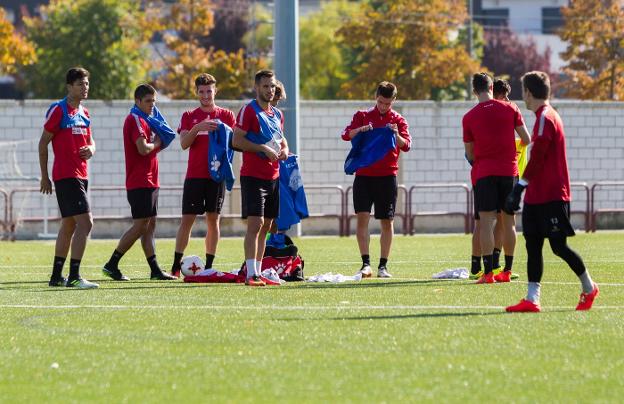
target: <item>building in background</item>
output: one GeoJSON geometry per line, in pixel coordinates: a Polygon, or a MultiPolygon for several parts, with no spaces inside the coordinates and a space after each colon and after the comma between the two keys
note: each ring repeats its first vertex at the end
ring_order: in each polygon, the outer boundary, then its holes
{"type": "Polygon", "coordinates": [[[551,52],[550,66],[553,71],[559,71],[565,63],[560,57],[560,53],[566,50],[567,44],[559,38],[555,31],[565,23],[561,14],[561,7],[568,6],[569,0],[473,0],[473,16],[475,21],[484,26],[485,29],[499,29],[508,28],[521,39],[533,38],[540,53],[544,52],[546,48],[550,48],[551,52]]]}

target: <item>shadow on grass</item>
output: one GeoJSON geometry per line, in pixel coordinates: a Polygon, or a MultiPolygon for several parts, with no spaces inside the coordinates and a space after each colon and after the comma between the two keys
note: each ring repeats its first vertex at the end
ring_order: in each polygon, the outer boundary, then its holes
{"type": "Polygon", "coordinates": [[[573,309],[554,309],[545,311],[541,313],[508,313],[501,309],[500,310],[476,311],[450,311],[430,313],[418,313],[395,315],[361,316],[322,318],[290,318],[276,319],[276,321],[355,321],[362,320],[366,321],[375,320],[400,320],[426,318],[451,318],[456,317],[460,318],[465,317],[465,318],[487,316],[529,316],[542,315],[550,313],[571,313],[576,311],[573,309]]]}
{"type": "MultiPolygon", "coordinates": [[[[144,290],[149,289],[158,290],[163,289],[186,288],[209,287],[223,284],[216,284],[218,283],[209,284],[187,283],[172,281],[123,282],[108,280],[96,280],[95,282],[102,285],[107,285],[96,289],[101,290],[144,290]],[[129,286],[109,287],[110,284],[128,285],[129,286]]],[[[13,285],[26,285],[24,286],[15,286],[3,287],[3,284],[0,284],[0,290],[17,290],[31,293],[64,292],[66,291],[85,290],[73,287],[49,287],[46,282],[14,282],[13,285]],[[32,284],[38,284],[42,287],[33,287],[32,284]]]]}

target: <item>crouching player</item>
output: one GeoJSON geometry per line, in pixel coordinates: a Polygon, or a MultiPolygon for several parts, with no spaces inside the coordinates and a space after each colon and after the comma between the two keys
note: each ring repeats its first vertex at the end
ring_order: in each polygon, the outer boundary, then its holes
{"type": "Polygon", "coordinates": [[[522,216],[522,222],[527,251],[528,295],[517,304],[506,308],[506,312],[540,312],[540,283],[543,272],[543,259],[542,252],[544,241],[547,237],[553,253],[563,259],[581,280],[582,292],[576,310],[589,310],[599,293],[599,288],[592,280],[580,256],[567,245],[567,238],[575,234],[569,220],[570,208],[570,186],[566,155],[565,140],[562,121],[558,114],[550,105],[548,100],[551,90],[549,77],[546,73],[535,71],[524,74],[522,78],[523,97],[528,109],[536,113],[536,120],[533,130],[530,159],[522,177],[506,200],[504,208],[507,213],[511,214],[518,209],[522,193],[526,187],[522,216]]]}

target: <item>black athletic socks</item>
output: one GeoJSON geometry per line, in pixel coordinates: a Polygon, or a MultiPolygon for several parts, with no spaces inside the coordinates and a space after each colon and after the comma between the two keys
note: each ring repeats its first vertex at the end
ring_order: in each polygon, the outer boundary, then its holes
{"type": "Polygon", "coordinates": [[[505,265],[504,270],[507,271],[511,271],[512,269],[514,256],[505,255],[504,257],[505,261],[505,265]]]}
{"type": "Polygon", "coordinates": [[[64,257],[55,256],[54,258],[53,265],[52,277],[54,278],[58,278],[62,277],[62,271],[66,258],[64,257]]]}
{"type": "Polygon", "coordinates": [[[361,256],[363,264],[364,265],[369,265],[370,267],[370,255],[363,255],[361,256]]]}
{"type": "Polygon", "coordinates": [[[483,259],[484,269],[484,274],[488,274],[492,272],[493,270],[493,255],[489,255],[485,256],[485,255],[481,258],[483,259]]]}
{"type": "Polygon", "coordinates": [[[475,256],[473,255],[471,259],[471,274],[476,275],[481,269],[481,257],[479,256],[475,256]]]}
{"type": "Polygon", "coordinates": [[[122,253],[115,249],[108,262],[105,266],[109,269],[111,270],[116,269],[118,269],[118,265],[121,258],[123,257],[124,253],[122,253]]]}
{"type": "Polygon", "coordinates": [[[500,266],[500,260],[501,250],[497,248],[494,248],[493,253],[493,268],[499,268],[500,266]]]}
{"type": "Polygon", "coordinates": [[[78,279],[80,279],[80,274],[79,272],[81,260],[75,259],[70,259],[70,270],[68,280],[68,282],[78,279]]]}
{"type": "Polygon", "coordinates": [[[388,259],[386,258],[380,258],[379,264],[378,268],[383,268],[381,267],[385,268],[388,261],[388,259]]]}
{"type": "Polygon", "coordinates": [[[148,264],[150,268],[152,276],[153,275],[162,273],[162,271],[159,266],[156,257],[156,255],[153,255],[147,258],[147,260],[148,264]]]}
{"type": "Polygon", "coordinates": [[[171,272],[178,271],[181,269],[181,260],[183,256],[183,253],[175,252],[174,253],[174,258],[171,270],[173,271],[171,272]]]}
{"type": "Polygon", "coordinates": [[[207,269],[211,269],[213,265],[213,260],[214,262],[215,255],[210,254],[206,254],[206,259],[205,268],[207,269]]]}

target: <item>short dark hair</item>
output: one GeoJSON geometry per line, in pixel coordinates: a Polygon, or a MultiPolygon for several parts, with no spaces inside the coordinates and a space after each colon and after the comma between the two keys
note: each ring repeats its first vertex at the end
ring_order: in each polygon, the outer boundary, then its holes
{"type": "Polygon", "coordinates": [[[210,85],[215,84],[217,83],[216,79],[211,75],[206,73],[202,73],[196,77],[195,80],[195,84],[196,88],[197,88],[202,85],[210,85]]]}
{"type": "Polygon", "coordinates": [[[271,70],[259,70],[255,75],[255,84],[258,84],[264,78],[271,78],[275,76],[274,72],[271,70]]]}
{"type": "Polygon", "coordinates": [[[497,98],[502,95],[505,96],[509,95],[511,91],[511,87],[508,81],[507,81],[503,79],[496,79],[493,84],[493,94],[495,98],[497,98]]]}
{"type": "Polygon", "coordinates": [[[85,78],[89,78],[90,74],[87,70],[81,67],[72,67],[67,71],[66,76],[66,84],[72,84],[76,81],[85,78]]]}
{"type": "Polygon", "coordinates": [[[396,86],[392,83],[387,81],[382,81],[378,86],[376,92],[376,96],[381,96],[385,98],[396,98],[398,93],[397,90],[396,86]]]}
{"type": "Polygon", "coordinates": [[[493,85],[492,79],[486,72],[480,72],[482,73],[477,73],[473,75],[472,82],[472,86],[473,90],[477,93],[481,93],[489,91],[489,87],[493,85]]]}
{"type": "Polygon", "coordinates": [[[551,89],[550,80],[548,74],[544,72],[538,71],[533,71],[526,73],[522,76],[521,81],[524,89],[528,91],[532,94],[534,98],[539,99],[545,100],[550,97],[551,89]]]}
{"type": "Polygon", "coordinates": [[[141,84],[135,89],[134,94],[134,98],[140,100],[141,100],[147,95],[154,95],[156,92],[155,88],[149,84],[145,83],[144,83],[142,84],[141,84]]]}
{"type": "Polygon", "coordinates": [[[275,98],[280,100],[280,101],[288,99],[287,98],[286,91],[284,85],[281,81],[278,80],[276,81],[275,98]]]}

